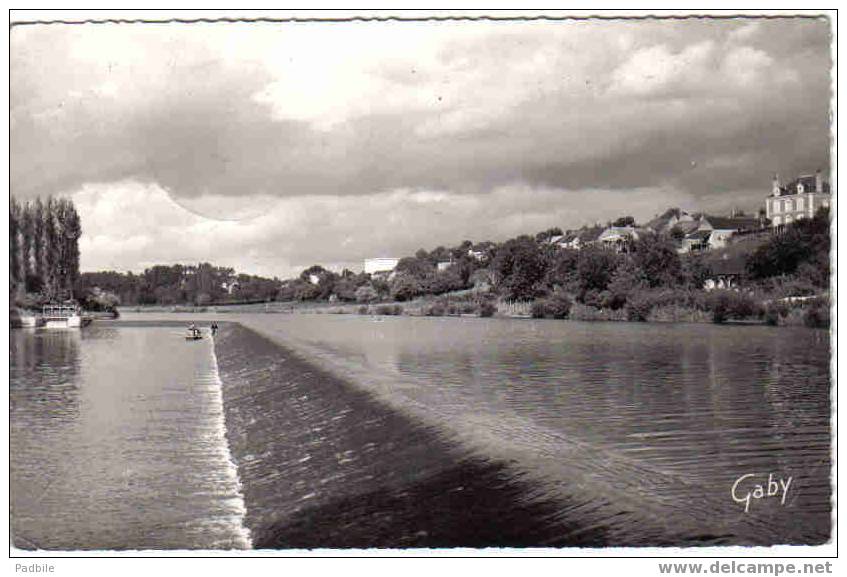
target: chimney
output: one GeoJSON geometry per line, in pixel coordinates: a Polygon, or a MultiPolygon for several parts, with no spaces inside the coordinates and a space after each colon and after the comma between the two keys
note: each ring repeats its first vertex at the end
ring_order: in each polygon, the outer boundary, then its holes
{"type": "Polygon", "coordinates": [[[816,171],[815,178],[815,192],[819,192],[817,193],[823,192],[823,188],[822,175],[820,168],[816,171]]]}
{"type": "Polygon", "coordinates": [[[774,174],[772,188],[772,192],[773,196],[780,196],[781,190],[779,179],[779,175],[778,174],[774,174]]]}

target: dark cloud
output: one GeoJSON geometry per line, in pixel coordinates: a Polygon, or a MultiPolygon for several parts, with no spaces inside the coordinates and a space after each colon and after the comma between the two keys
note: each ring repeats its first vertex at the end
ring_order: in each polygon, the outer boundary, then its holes
{"type": "MultiPolygon", "coordinates": [[[[774,171],[787,178],[829,166],[831,76],[829,22],[818,19],[519,23],[470,23],[310,26],[45,26],[11,30],[11,185],[19,196],[70,193],[87,184],[132,181],[164,189],[180,204],[204,214],[204,198],[304,199],[304,206],[316,206],[314,197],[375,199],[395,191],[435,191],[458,198],[464,220],[457,236],[479,238],[498,232],[479,220],[468,222],[463,199],[510,189],[544,203],[544,211],[497,197],[490,207],[524,213],[526,226],[553,224],[575,226],[602,214],[587,199],[600,193],[618,213],[647,212],[642,190],[662,191],[655,201],[755,208],[767,192],[774,171]]],[[[418,208],[407,194],[391,205],[413,236],[390,230],[379,241],[390,252],[424,244],[420,227],[409,227],[418,208]]],[[[358,243],[355,226],[345,234],[352,239],[343,252],[330,241],[296,261],[344,253],[343,260],[376,248],[358,243]]],[[[487,213],[488,222],[505,223],[510,213],[487,213]]]]}

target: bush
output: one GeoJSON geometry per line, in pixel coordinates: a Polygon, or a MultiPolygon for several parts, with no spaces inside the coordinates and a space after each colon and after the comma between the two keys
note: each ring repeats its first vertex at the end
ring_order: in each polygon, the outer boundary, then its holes
{"type": "Polygon", "coordinates": [[[581,302],[587,306],[590,306],[596,308],[603,308],[604,295],[602,295],[599,291],[593,290],[586,290],[582,295],[581,302]]]}
{"type": "Polygon", "coordinates": [[[780,316],[777,307],[769,306],[765,308],[763,317],[766,324],[772,326],[778,326],[780,316]]]}
{"type": "Polygon", "coordinates": [[[757,305],[753,298],[748,294],[729,290],[716,290],[709,294],[707,301],[708,307],[713,315],[713,322],[718,323],[722,323],[729,319],[744,319],[754,315],[757,311],[757,305]]]}
{"type": "Polygon", "coordinates": [[[545,317],[546,309],[544,302],[541,300],[537,300],[532,303],[531,310],[531,317],[538,319],[545,317]]]}
{"type": "Polygon", "coordinates": [[[628,298],[625,307],[628,321],[642,322],[646,322],[654,306],[654,302],[649,295],[641,293],[636,293],[628,298]]]}
{"type": "Polygon", "coordinates": [[[573,303],[570,297],[565,293],[561,291],[556,291],[545,300],[546,315],[556,319],[563,319],[567,318],[571,309],[573,303]]]}
{"type": "Polygon", "coordinates": [[[829,328],[830,324],[830,310],[828,302],[824,299],[815,299],[812,303],[805,311],[803,315],[803,322],[805,326],[813,328],[829,328]]]}
{"type": "Polygon", "coordinates": [[[435,302],[428,306],[425,311],[426,316],[444,316],[447,311],[447,307],[443,303],[439,302],[435,302]]]}
{"type": "Polygon", "coordinates": [[[355,300],[360,303],[367,303],[372,302],[378,299],[378,294],[376,290],[370,285],[364,285],[357,288],[354,294],[355,296],[355,300]]]}
{"type": "Polygon", "coordinates": [[[557,290],[546,298],[537,300],[531,304],[531,316],[534,318],[546,318],[563,319],[567,318],[570,312],[573,302],[569,296],[563,291],[557,290]]]}
{"type": "Polygon", "coordinates": [[[403,301],[408,301],[419,295],[422,291],[421,286],[418,280],[406,274],[396,276],[390,283],[390,292],[392,300],[403,301]]]}
{"type": "Polygon", "coordinates": [[[403,307],[400,305],[386,305],[380,305],[376,307],[376,314],[379,315],[395,316],[402,315],[403,311],[403,307]]]}
{"type": "Polygon", "coordinates": [[[497,309],[497,307],[492,303],[488,301],[485,301],[480,304],[479,309],[479,316],[484,318],[493,317],[497,309]]]}
{"type": "Polygon", "coordinates": [[[367,306],[360,306],[357,311],[359,315],[365,315],[369,314],[369,307],[367,306]]]}

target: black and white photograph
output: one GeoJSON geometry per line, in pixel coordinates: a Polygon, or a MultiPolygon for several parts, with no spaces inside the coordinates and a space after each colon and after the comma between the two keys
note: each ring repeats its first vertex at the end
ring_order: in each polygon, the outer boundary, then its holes
{"type": "Polygon", "coordinates": [[[766,554],[774,547],[811,557],[835,550],[835,428],[836,14],[832,11],[721,13],[405,12],[255,14],[134,12],[130,18],[11,11],[9,18],[9,556],[165,553],[372,555],[571,553],[702,551],[704,555],[766,554]]]}

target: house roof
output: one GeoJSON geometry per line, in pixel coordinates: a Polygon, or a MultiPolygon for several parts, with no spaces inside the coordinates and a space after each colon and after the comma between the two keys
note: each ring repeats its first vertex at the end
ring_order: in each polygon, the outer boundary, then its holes
{"type": "Polygon", "coordinates": [[[759,228],[760,224],[758,219],[754,217],[728,217],[704,216],[704,218],[714,229],[723,230],[747,230],[759,228]]]}
{"type": "Polygon", "coordinates": [[[649,229],[659,232],[663,232],[670,227],[672,220],[686,222],[693,219],[688,213],[678,208],[669,208],[662,214],[649,221],[645,226],[649,229]]]}
{"type": "Polygon", "coordinates": [[[712,231],[706,230],[697,230],[685,236],[685,240],[699,240],[697,241],[707,240],[710,236],[712,231]]]}
{"type": "Polygon", "coordinates": [[[601,227],[593,227],[585,229],[578,231],[578,236],[579,240],[583,243],[596,241],[600,236],[603,232],[604,229],[601,227]]]}
{"type": "Polygon", "coordinates": [[[693,221],[683,221],[676,224],[673,226],[686,234],[690,233],[698,229],[700,225],[699,221],[691,220],[693,221]]]}
{"type": "Polygon", "coordinates": [[[822,190],[817,190],[817,179],[816,175],[803,175],[784,186],[780,186],[780,193],[784,196],[797,194],[797,186],[802,183],[805,192],[819,192],[830,193],[830,183],[822,179],[822,190]]]}

